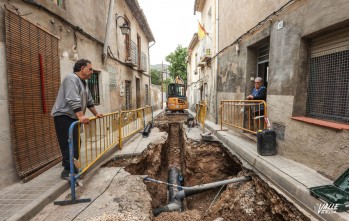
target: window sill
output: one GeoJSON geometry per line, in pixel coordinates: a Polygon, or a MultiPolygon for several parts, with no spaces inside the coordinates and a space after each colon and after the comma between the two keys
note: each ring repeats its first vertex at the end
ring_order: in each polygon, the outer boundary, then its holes
{"type": "Polygon", "coordinates": [[[327,121],[317,119],[313,118],[305,117],[291,117],[291,119],[307,123],[320,126],[329,128],[339,130],[349,130],[349,126],[348,124],[344,124],[327,121]]]}

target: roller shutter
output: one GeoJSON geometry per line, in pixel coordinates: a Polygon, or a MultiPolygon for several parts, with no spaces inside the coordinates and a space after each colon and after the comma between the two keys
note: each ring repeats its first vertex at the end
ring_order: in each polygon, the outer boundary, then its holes
{"type": "Polygon", "coordinates": [[[25,181],[29,180],[56,164],[61,160],[61,156],[55,132],[54,124],[50,112],[54,103],[60,84],[60,66],[58,52],[58,38],[49,33],[11,11],[7,9],[5,13],[6,39],[6,51],[8,78],[8,89],[12,144],[15,163],[19,176],[25,181]]]}

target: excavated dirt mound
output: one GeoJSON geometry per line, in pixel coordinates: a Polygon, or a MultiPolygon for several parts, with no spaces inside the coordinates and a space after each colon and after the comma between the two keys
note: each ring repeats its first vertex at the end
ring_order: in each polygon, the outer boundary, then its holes
{"type": "MultiPolygon", "coordinates": [[[[304,215],[291,203],[286,200],[283,196],[279,194],[253,172],[243,167],[237,157],[233,156],[218,142],[208,142],[188,140],[183,130],[183,116],[175,116],[175,120],[169,120],[167,115],[161,118],[162,123],[155,125],[161,129],[159,130],[168,132],[168,138],[166,142],[162,144],[151,144],[141,156],[125,158],[117,158],[110,162],[107,166],[124,166],[125,170],[132,174],[147,175],[151,178],[160,181],[167,182],[169,168],[174,166],[179,168],[184,179],[182,185],[185,186],[193,186],[244,176],[252,176],[252,181],[241,182],[230,184],[185,198],[183,202],[184,208],[184,212],[163,212],[152,219],[157,221],[176,220],[205,220],[209,221],[216,220],[269,220],[273,221],[286,220],[311,220],[304,215]],[[163,122],[167,120],[170,123],[163,122]]],[[[153,199],[151,204],[153,209],[162,207],[168,204],[168,189],[167,185],[153,182],[146,182],[147,189],[153,199]]]]}

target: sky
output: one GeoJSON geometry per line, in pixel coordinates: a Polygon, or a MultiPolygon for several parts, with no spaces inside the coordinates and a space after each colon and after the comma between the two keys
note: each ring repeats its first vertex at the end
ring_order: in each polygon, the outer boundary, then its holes
{"type": "MultiPolygon", "coordinates": [[[[155,39],[155,44],[149,49],[150,57],[150,64],[152,65],[164,63],[165,64],[169,63],[165,61],[165,57],[175,50],[180,43],[184,47],[188,47],[191,40],[195,32],[197,32],[198,26],[198,13],[194,14],[194,0],[138,0],[140,7],[142,8],[155,39]]],[[[153,43],[150,43],[151,46],[153,43]]]]}

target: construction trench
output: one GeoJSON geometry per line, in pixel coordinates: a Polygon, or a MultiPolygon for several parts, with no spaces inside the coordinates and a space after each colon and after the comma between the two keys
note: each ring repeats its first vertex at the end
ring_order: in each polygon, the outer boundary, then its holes
{"type": "Polygon", "coordinates": [[[272,188],[251,170],[244,168],[238,158],[230,153],[219,141],[212,141],[194,140],[188,137],[188,133],[198,133],[201,129],[187,127],[187,115],[160,115],[155,121],[154,126],[168,134],[167,141],[161,144],[150,144],[142,154],[138,156],[116,158],[105,165],[109,167],[124,167],[126,171],[133,175],[147,175],[144,181],[151,198],[152,214],[148,215],[156,221],[177,220],[252,220],[270,220],[274,221],[291,220],[310,220],[294,205],[272,188]]]}

